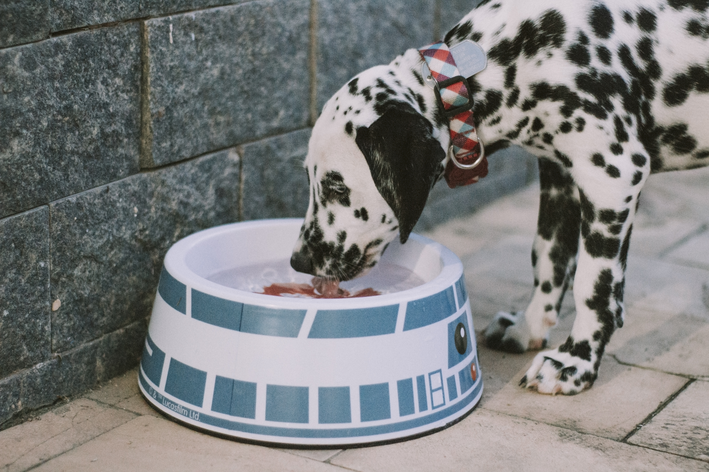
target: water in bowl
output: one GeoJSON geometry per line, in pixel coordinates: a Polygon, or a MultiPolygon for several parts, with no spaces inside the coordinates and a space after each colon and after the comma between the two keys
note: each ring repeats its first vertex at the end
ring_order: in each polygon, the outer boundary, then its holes
{"type": "MultiPolygon", "coordinates": [[[[213,274],[208,280],[230,288],[257,293],[263,293],[265,287],[275,284],[286,284],[291,283],[310,284],[313,276],[293,271],[288,260],[283,260],[247,266],[243,266],[232,268],[213,274]]],[[[341,288],[351,293],[355,293],[368,289],[372,289],[382,294],[388,294],[410,289],[424,284],[426,282],[413,272],[398,265],[382,261],[364,276],[340,283],[341,288]]]]}

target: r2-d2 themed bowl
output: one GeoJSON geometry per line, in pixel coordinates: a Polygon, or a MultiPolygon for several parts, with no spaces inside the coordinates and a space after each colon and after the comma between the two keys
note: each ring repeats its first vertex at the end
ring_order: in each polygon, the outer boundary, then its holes
{"type": "MultiPolygon", "coordinates": [[[[465,288],[462,263],[448,248],[413,233],[405,245],[393,241],[377,267],[391,267],[420,280],[416,287],[369,297],[341,299],[311,299],[265,295],[237,288],[233,280],[254,267],[286,267],[303,220],[281,219],[230,224],[202,231],[177,242],[165,256],[139,372],[139,386],[146,399],[161,412],[192,427],[223,436],[264,443],[309,446],[337,446],[379,443],[420,435],[449,426],[471,411],[481,398],[482,384],[469,301],[465,288]]],[[[365,276],[352,282],[368,284],[365,276]]],[[[380,280],[390,280],[385,270],[380,280]]]]}

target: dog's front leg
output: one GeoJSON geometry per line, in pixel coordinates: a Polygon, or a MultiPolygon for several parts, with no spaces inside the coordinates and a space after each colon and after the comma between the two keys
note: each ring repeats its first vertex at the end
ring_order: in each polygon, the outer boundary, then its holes
{"type": "MultiPolygon", "coordinates": [[[[538,354],[521,382],[525,386],[536,389],[541,393],[551,393],[574,394],[591,387],[597,377],[599,366],[606,346],[616,328],[623,326],[624,314],[623,301],[626,263],[632,226],[640,190],[645,179],[641,170],[626,167],[627,172],[621,172],[621,176],[612,178],[593,178],[594,168],[589,179],[576,179],[579,186],[581,213],[581,236],[577,268],[574,281],[574,297],[576,309],[576,317],[571,333],[566,342],[556,349],[538,354]]],[[[649,160],[636,157],[635,161],[644,163],[649,160]]]]}
{"type": "Polygon", "coordinates": [[[534,292],[530,303],[524,312],[511,313],[499,312],[484,332],[486,344],[495,349],[519,353],[531,349],[540,349],[546,347],[549,330],[557,323],[560,306],[567,287],[573,275],[578,248],[580,225],[580,208],[577,188],[571,175],[560,163],[540,157],[539,162],[540,188],[540,202],[537,232],[532,253],[532,262],[534,274],[534,292]]]}

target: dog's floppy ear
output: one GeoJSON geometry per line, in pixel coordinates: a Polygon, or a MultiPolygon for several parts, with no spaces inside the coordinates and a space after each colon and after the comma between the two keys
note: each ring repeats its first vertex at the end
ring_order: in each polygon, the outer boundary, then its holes
{"type": "Polygon", "coordinates": [[[356,142],[367,161],[376,187],[393,211],[399,222],[400,240],[404,243],[421,215],[429,193],[443,170],[442,163],[446,155],[439,141],[432,136],[433,128],[430,122],[408,104],[401,102],[391,102],[384,113],[370,127],[361,127],[357,129],[356,142]]]}

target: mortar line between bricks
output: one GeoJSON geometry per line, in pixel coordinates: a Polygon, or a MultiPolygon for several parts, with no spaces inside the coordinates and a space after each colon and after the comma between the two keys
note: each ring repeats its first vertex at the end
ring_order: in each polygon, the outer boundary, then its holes
{"type": "Polygon", "coordinates": [[[621,442],[629,445],[628,440],[632,437],[645,426],[655,417],[661,412],[673,401],[693,383],[697,380],[695,379],[689,379],[683,386],[665,400],[652,412],[643,420],[629,433],[619,442],[621,442]]]}
{"type": "Polygon", "coordinates": [[[661,373],[687,379],[688,380],[697,380],[703,378],[702,376],[693,375],[689,374],[681,374],[650,367],[631,363],[620,360],[615,354],[607,354],[611,357],[618,363],[621,365],[635,368],[652,372],[661,373]]]}
{"type": "Polygon", "coordinates": [[[317,61],[318,43],[317,39],[318,23],[318,0],[310,0],[310,7],[309,56],[309,72],[310,84],[309,125],[313,127],[318,115],[317,104],[317,61]]]}
{"type": "Polygon", "coordinates": [[[669,253],[678,248],[687,242],[691,239],[705,232],[709,227],[706,223],[704,223],[698,227],[698,228],[668,247],[661,251],[658,256],[659,259],[664,259],[669,253]]]}

